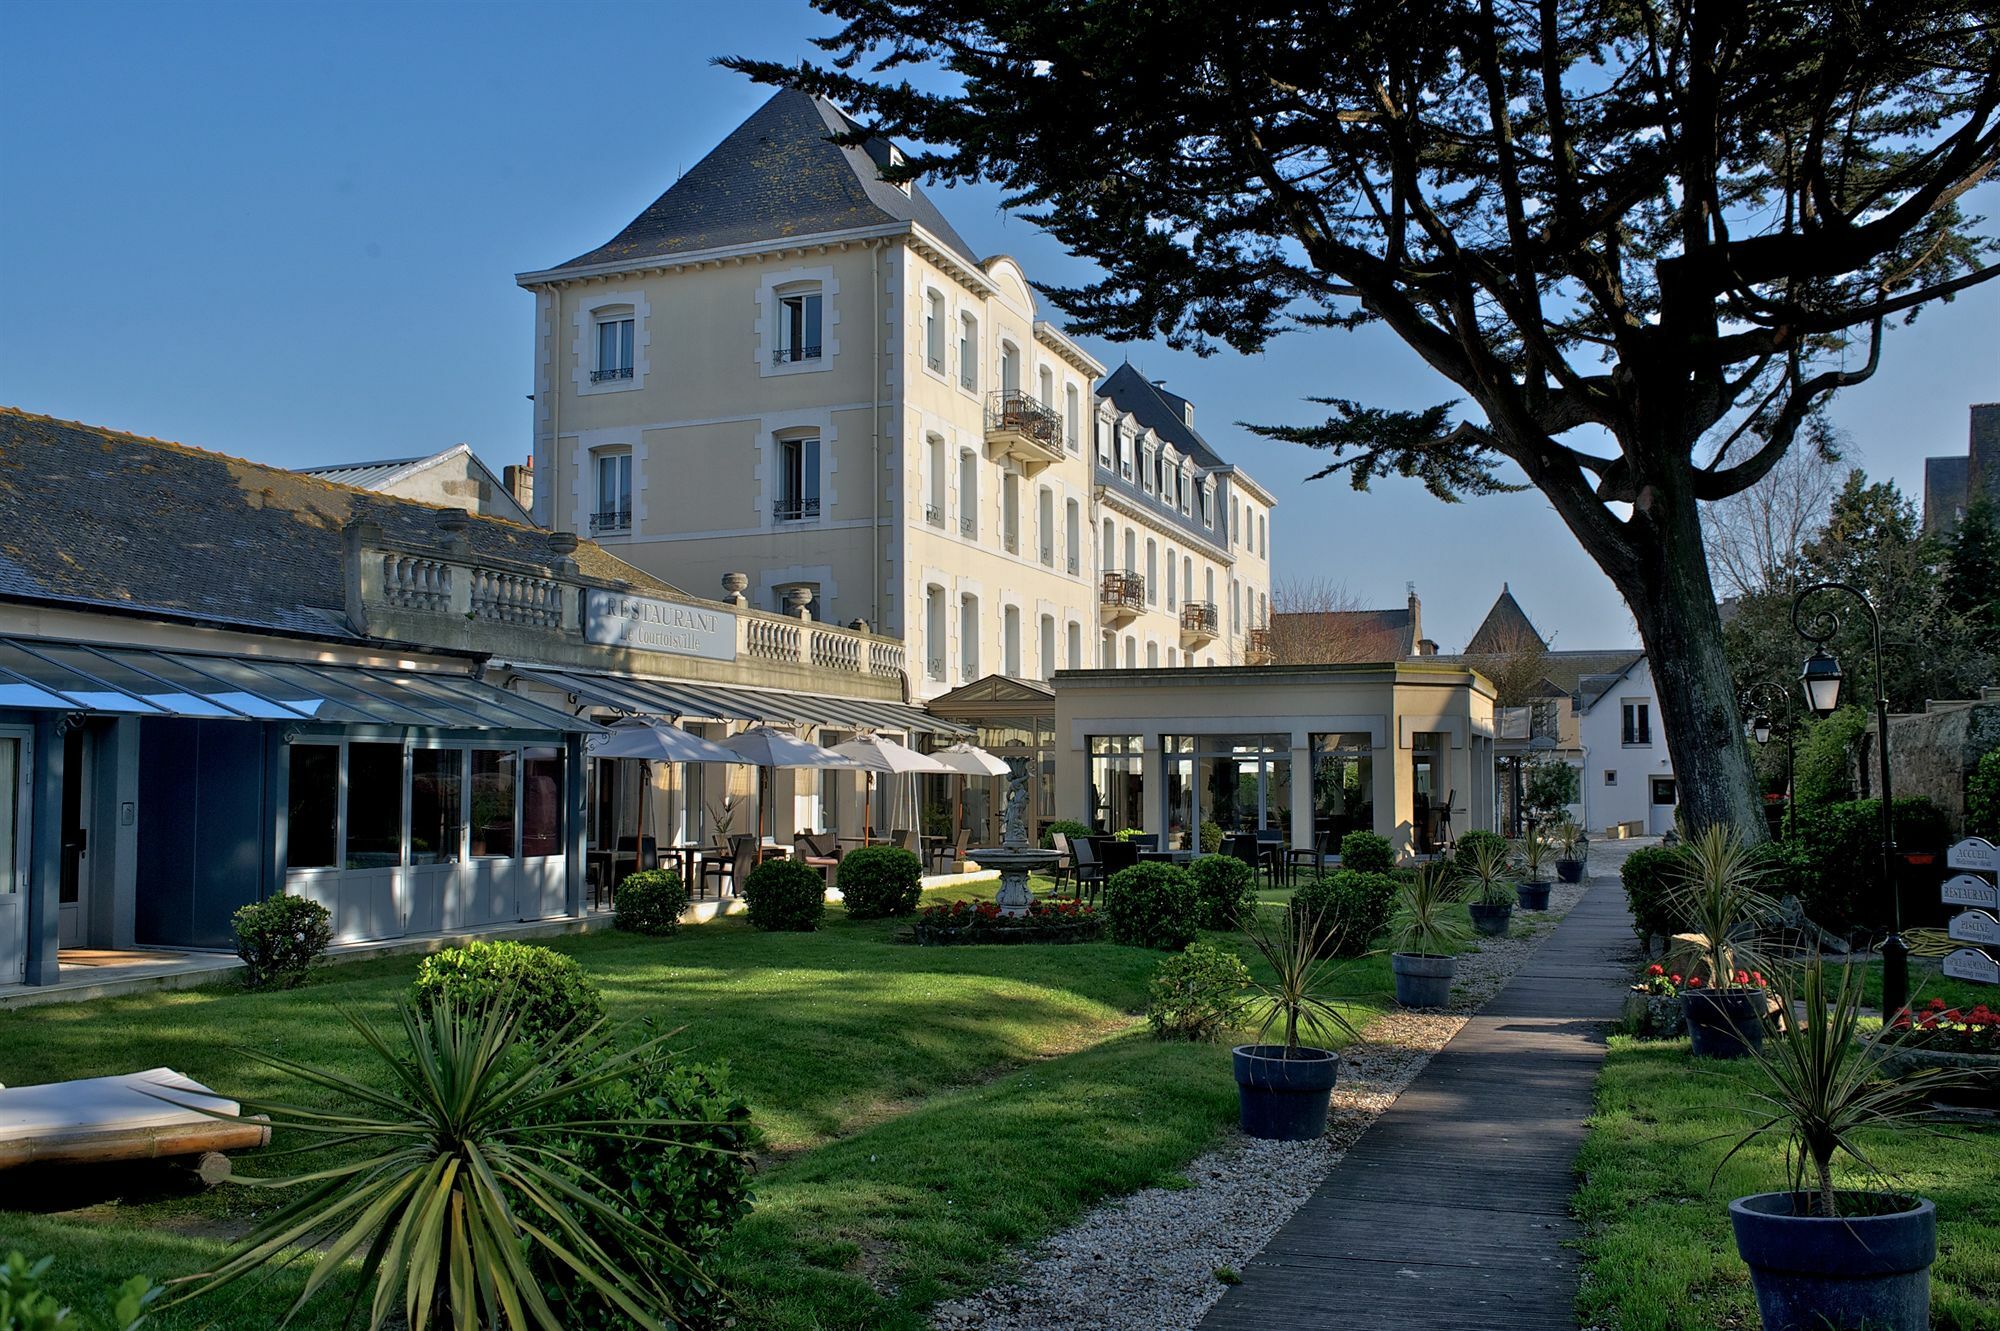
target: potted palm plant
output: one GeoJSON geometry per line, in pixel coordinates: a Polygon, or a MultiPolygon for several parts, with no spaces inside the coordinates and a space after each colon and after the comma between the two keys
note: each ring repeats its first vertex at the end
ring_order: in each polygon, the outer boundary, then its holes
{"type": "Polygon", "coordinates": [[[1716,824],[1685,841],[1676,881],[1669,889],[1676,913],[1696,939],[1683,1001],[1694,1054],[1702,1057],[1739,1058],[1761,1042],[1769,1000],[1767,991],[1752,980],[1772,968],[1762,949],[1765,935],[1783,919],[1780,904],[1759,888],[1765,874],[1756,851],[1731,827],[1716,824]]]}
{"type": "Polygon", "coordinates": [[[1398,889],[1387,930],[1397,1004],[1413,1008],[1442,1008],[1449,1004],[1457,953],[1469,940],[1469,932],[1451,908],[1456,902],[1449,869],[1442,862],[1420,866],[1412,879],[1398,889]]]}
{"type": "Polygon", "coordinates": [[[1552,884],[1545,874],[1553,851],[1547,836],[1537,825],[1530,824],[1517,844],[1517,859],[1521,877],[1516,890],[1523,910],[1544,911],[1548,909],[1552,884]]]}
{"type": "Polygon", "coordinates": [[[1320,920],[1312,910],[1290,909],[1281,912],[1276,930],[1265,920],[1253,921],[1247,931],[1249,942],[1271,972],[1271,979],[1253,981],[1252,993],[1265,1004],[1254,1042],[1233,1049],[1234,1072],[1239,1089],[1239,1122],[1246,1135],[1269,1140],[1311,1140],[1324,1133],[1339,1061],[1336,1051],[1302,1042],[1301,1033],[1325,1040],[1337,1032],[1353,1037],[1357,1032],[1323,990],[1331,963],[1320,956],[1320,920]],[[1282,1022],[1282,1043],[1270,1040],[1282,1022]]]}
{"type": "Polygon", "coordinates": [[[1567,885],[1582,881],[1586,846],[1583,830],[1573,821],[1566,818],[1556,825],[1551,834],[1556,853],[1555,867],[1559,880],[1567,885]]]}
{"type": "Polygon", "coordinates": [[[1925,1101],[1959,1074],[1940,1069],[1898,1082],[1884,1067],[1896,1044],[1888,1033],[1873,1041],[1859,1038],[1860,979],[1843,964],[1836,987],[1816,959],[1802,969],[1797,987],[1803,1014],[1750,1054],[1766,1077],[1763,1089],[1753,1095],[1755,1122],[1730,1149],[1723,1163],[1766,1133],[1783,1134],[1791,1173],[1789,1190],[1735,1198],[1729,1208],[1738,1253],[1749,1267],[1765,1331],[1866,1327],[1874,1331],[1925,1331],[1929,1326],[1929,1270],[1936,1252],[1934,1204],[1930,1200],[1885,1189],[1841,1190],[1833,1174],[1834,1160],[1843,1155],[1872,1175],[1880,1173],[1866,1153],[1863,1130],[1918,1127],[1925,1101]]]}
{"type": "Polygon", "coordinates": [[[1474,928],[1485,936],[1501,936],[1507,932],[1517,897],[1511,873],[1509,846],[1499,837],[1482,836],[1475,842],[1468,833],[1465,849],[1469,852],[1460,861],[1461,881],[1474,928]]]}

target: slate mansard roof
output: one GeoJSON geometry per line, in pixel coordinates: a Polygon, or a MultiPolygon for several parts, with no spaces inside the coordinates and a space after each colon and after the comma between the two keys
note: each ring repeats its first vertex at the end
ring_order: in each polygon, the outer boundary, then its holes
{"type": "MultiPolygon", "coordinates": [[[[385,495],[196,448],[0,407],[0,597],[319,636],[353,637],[345,615],[343,526],[361,517],[379,524],[388,540],[416,545],[441,546],[441,507],[385,495]]],[[[475,514],[464,532],[474,555],[550,569],[547,532],[475,514]]],[[[582,575],[607,582],[623,579],[652,594],[681,595],[589,542],[580,542],[574,557],[582,575]]]]}
{"type": "Polygon", "coordinates": [[[859,127],[833,104],[798,91],[781,89],[611,240],[548,271],[552,274],[639,262],[681,254],[903,222],[919,225],[968,263],[977,265],[973,252],[914,181],[907,190],[880,180],[878,166],[887,165],[893,150],[885,140],[873,140],[865,147],[840,147],[829,136],[859,127]]]}

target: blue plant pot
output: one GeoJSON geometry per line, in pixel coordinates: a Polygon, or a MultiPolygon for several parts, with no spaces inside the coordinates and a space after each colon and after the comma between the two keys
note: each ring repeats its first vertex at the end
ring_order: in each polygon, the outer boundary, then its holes
{"type": "Polygon", "coordinates": [[[1520,906],[1523,910],[1536,911],[1546,911],[1549,907],[1549,902],[1552,885],[1549,881],[1525,881],[1517,885],[1517,894],[1520,906]]]}
{"type": "MultiPolygon", "coordinates": [[[[1810,1214],[1811,1194],[1781,1192],[1753,1195],[1731,1201],[1730,1214],[1739,1254],[1749,1267],[1765,1331],[1820,1331],[1824,1328],[1866,1328],[1870,1331],[1927,1331],[1929,1324],[1929,1271],[1936,1254],[1934,1203],[1924,1198],[1896,1198],[1906,1207],[1885,1215],[1846,1215],[1831,1219],[1810,1214]]],[[[1843,1192],[1839,1196],[1845,1208],[1882,1194],[1843,1192]]]]}
{"type": "Polygon", "coordinates": [[[1583,860],[1556,859],[1555,864],[1559,880],[1566,884],[1576,884],[1582,880],[1584,868],[1583,860]]]}
{"type": "Polygon", "coordinates": [[[1692,1054],[1701,1057],[1732,1059],[1746,1057],[1751,1047],[1761,1047],[1766,999],[1764,990],[1744,989],[1711,989],[1690,989],[1682,995],[1692,1054]]]}
{"type": "Polygon", "coordinates": [[[1338,1053],[1303,1045],[1286,1058],[1283,1045],[1246,1045],[1233,1049],[1234,1072],[1239,1089],[1239,1122],[1244,1134],[1266,1140],[1312,1140],[1324,1134],[1339,1063],[1338,1053]]]}

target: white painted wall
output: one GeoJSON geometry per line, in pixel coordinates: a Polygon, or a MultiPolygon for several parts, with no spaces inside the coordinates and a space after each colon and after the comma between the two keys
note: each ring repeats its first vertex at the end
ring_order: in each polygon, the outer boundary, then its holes
{"type": "Polygon", "coordinates": [[[1675,775],[1650,666],[1644,659],[1578,718],[1578,734],[1584,753],[1582,780],[1582,822],[1592,836],[1619,823],[1640,822],[1649,834],[1661,834],[1672,826],[1673,806],[1652,803],[1654,778],[1671,778],[1675,775]],[[1644,703],[1649,709],[1651,736],[1648,745],[1626,745],[1623,741],[1623,710],[1626,702],[1644,703]],[[1607,774],[1615,774],[1615,783],[1607,784],[1607,774]]]}

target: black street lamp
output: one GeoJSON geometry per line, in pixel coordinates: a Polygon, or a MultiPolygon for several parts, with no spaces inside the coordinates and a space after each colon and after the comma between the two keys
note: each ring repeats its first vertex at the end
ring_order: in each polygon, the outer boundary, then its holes
{"type": "Polygon", "coordinates": [[[1826,717],[1838,706],[1843,676],[1839,663],[1823,646],[1844,626],[1838,610],[1823,609],[1802,620],[1803,607],[1808,598],[1830,590],[1851,596],[1866,614],[1870,628],[1876,689],[1877,750],[1879,774],[1881,876],[1892,907],[1892,933],[1882,946],[1884,966],[1883,1009],[1886,1020],[1908,1007],[1908,947],[1901,934],[1900,898],[1893,869],[1895,851],[1886,687],[1882,658],[1881,623],[1875,607],[1864,592],[1845,582],[1831,581],[1810,585],[1797,594],[1791,611],[1794,628],[1817,648],[1804,664],[1799,678],[1811,707],[1817,716],[1826,717]]]}
{"type": "Polygon", "coordinates": [[[1752,685],[1744,694],[1745,710],[1755,707],[1755,712],[1748,724],[1750,735],[1760,747],[1767,744],[1775,731],[1783,740],[1785,747],[1785,813],[1786,835],[1788,839],[1796,835],[1794,776],[1794,744],[1795,728],[1782,706],[1782,699],[1778,686],[1767,681],[1752,685]],[[1777,713],[1781,718],[1774,722],[1772,713],[1777,713]]]}

